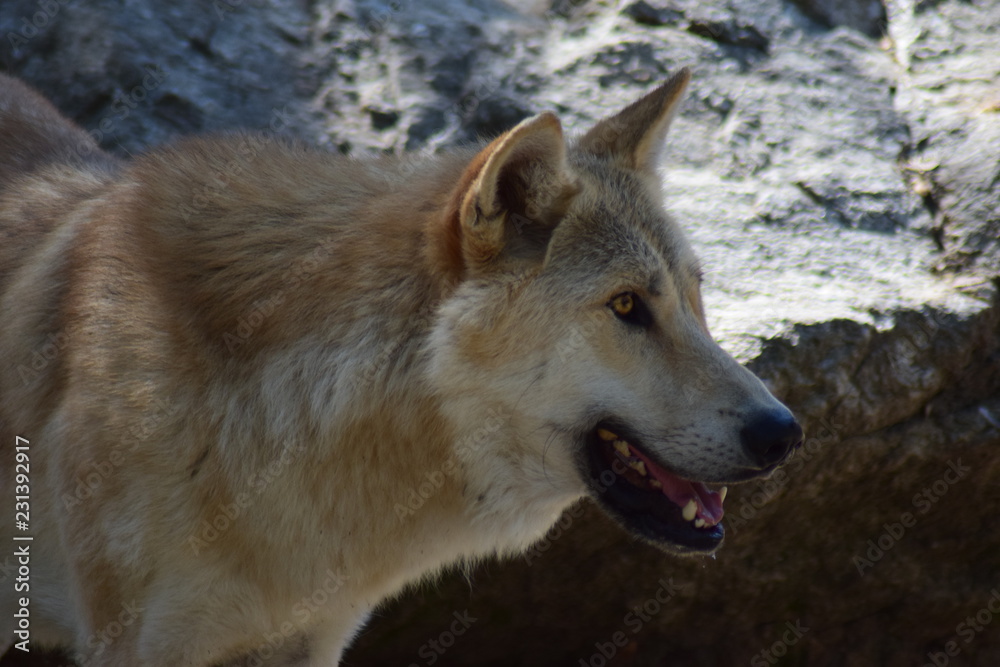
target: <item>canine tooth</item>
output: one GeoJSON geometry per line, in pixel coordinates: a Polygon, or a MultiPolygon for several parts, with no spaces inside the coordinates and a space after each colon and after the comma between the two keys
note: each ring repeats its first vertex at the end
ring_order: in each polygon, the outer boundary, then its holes
{"type": "Polygon", "coordinates": [[[608,430],[603,428],[599,428],[597,432],[600,438],[606,441],[613,441],[618,439],[618,436],[614,433],[608,430]]]}
{"type": "Polygon", "coordinates": [[[703,528],[707,525],[705,521],[699,517],[699,518],[695,519],[694,524],[695,528],[703,528]]]}
{"type": "Polygon", "coordinates": [[[654,478],[649,480],[649,485],[656,489],[662,489],[662,483],[658,480],[654,478]]]}
{"type": "Polygon", "coordinates": [[[629,465],[632,469],[636,470],[640,475],[645,476],[647,475],[646,467],[643,461],[639,460],[635,461],[630,461],[629,465]]]}
{"type": "Polygon", "coordinates": [[[687,503],[682,510],[682,514],[683,518],[687,521],[691,521],[695,518],[697,511],[697,505],[696,501],[692,498],[687,503]]]}
{"type": "Polygon", "coordinates": [[[618,453],[626,457],[631,457],[631,453],[629,448],[626,442],[622,440],[615,440],[613,446],[618,453]]]}
{"type": "Polygon", "coordinates": [[[724,502],[727,495],[728,490],[728,486],[724,486],[718,491],[720,498],[720,502],[724,502]]]}

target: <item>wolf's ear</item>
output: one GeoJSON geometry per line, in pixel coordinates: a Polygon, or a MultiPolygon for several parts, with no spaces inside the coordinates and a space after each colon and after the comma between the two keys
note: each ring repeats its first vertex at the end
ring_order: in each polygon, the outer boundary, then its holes
{"type": "Polygon", "coordinates": [[[543,113],[527,119],[496,139],[477,154],[466,169],[455,192],[449,219],[445,221],[445,237],[437,240],[451,246],[443,258],[462,275],[501,265],[507,261],[540,260],[555,226],[564,214],[577,190],[574,179],[566,161],[566,148],[559,120],[553,113],[543,113]]]}
{"type": "Polygon", "coordinates": [[[670,124],[677,112],[691,76],[690,69],[685,67],[676,72],[669,80],[615,115],[601,121],[580,140],[579,147],[586,152],[610,157],[628,168],[640,170],[653,171],[670,124]]]}

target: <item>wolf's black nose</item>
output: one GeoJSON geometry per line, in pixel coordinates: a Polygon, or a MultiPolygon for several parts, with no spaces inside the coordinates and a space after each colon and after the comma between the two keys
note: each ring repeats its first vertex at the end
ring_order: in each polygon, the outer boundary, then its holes
{"type": "Polygon", "coordinates": [[[761,469],[781,463],[793,449],[802,444],[803,432],[801,427],[788,410],[775,410],[755,415],[741,431],[741,439],[744,449],[752,462],[761,469]]]}

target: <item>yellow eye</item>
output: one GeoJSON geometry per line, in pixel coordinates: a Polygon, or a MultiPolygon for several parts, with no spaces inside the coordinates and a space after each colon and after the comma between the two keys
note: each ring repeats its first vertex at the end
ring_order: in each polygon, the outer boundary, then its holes
{"type": "Polygon", "coordinates": [[[615,314],[618,319],[629,325],[643,328],[647,328],[653,325],[653,315],[641,298],[635,292],[622,292],[611,299],[607,305],[615,314]]]}
{"type": "Polygon", "coordinates": [[[613,297],[610,306],[618,316],[623,317],[629,316],[632,312],[635,306],[635,301],[631,293],[626,292],[613,297]]]}

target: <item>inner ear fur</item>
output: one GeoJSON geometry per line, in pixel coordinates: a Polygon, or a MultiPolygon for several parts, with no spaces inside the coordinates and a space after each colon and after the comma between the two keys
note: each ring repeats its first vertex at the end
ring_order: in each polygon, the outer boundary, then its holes
{"type": "Polygon", "coordinates": [[[685,67],[677,71],[669,80],[613,116],[602,120],[579,141],[579,148],[594,155],[606,156],[627,168],[643,171],[653,172],[670,125],[678,110],[691,76],[690,69],[685,67]]]}
{"type": "Polygon", "coordinates": [[[565,213],[578,188],[566,160],[566,147],[559,120],[553,113],[543,113],[525,120],[486,146],[470,163],[462,177],[456,193],[453,224],[460,240],[459,248],[463,274],[504,264],[505,260],[518,261],[542,258],[553,229],[565,213]]]}

